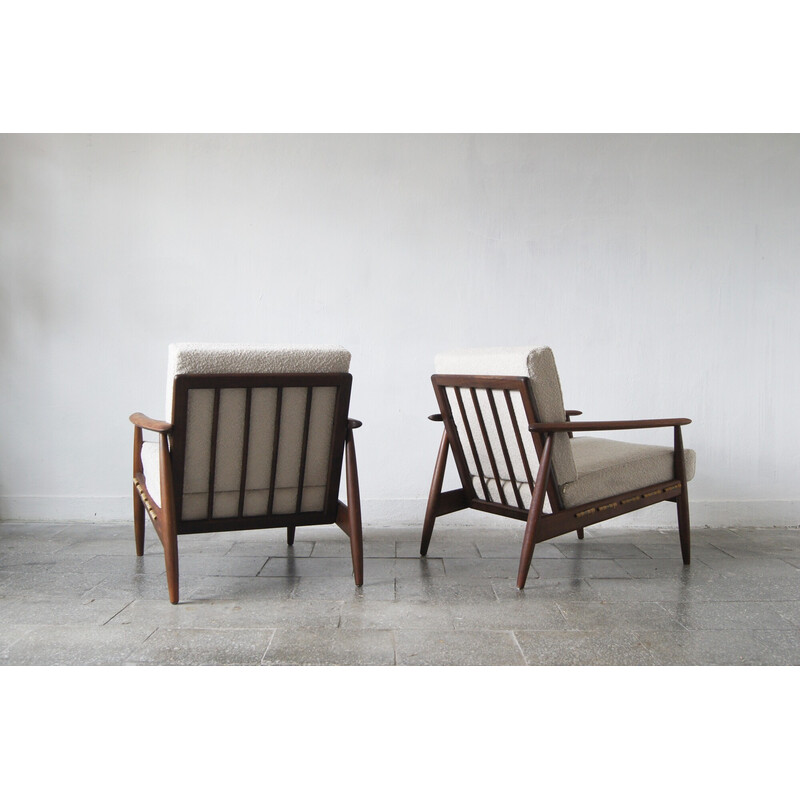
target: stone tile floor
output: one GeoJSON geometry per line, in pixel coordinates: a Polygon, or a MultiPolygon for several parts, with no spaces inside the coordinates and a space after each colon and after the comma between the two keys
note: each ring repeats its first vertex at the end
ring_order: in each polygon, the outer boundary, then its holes
{"type": "Polygon", "coordinates": [[[796,529],[698,529],[693,532],[693,564],[682,566],[676,531],[589,529],[583,542],[570,533],[537,547],[526,590],[514,588],[522,530],[436,527],[427,559],[418,556],[419,531],[413,528],[365,530],[365,586],[353,586],[348,540],[334,527],[298,529],[294,548],[287,547],[283,530],[185,536],[180,538],[181,604],[169,604],[161,545],[149,527],[145,555],[137,560],[129,524],[0,523],[0,665],[795,665],[800,663],[800,532],[796,529]]]}

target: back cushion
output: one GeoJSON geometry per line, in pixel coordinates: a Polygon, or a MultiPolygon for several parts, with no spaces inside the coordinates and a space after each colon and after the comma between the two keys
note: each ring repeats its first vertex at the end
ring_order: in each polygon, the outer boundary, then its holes
{"type": "MultiPolygon", "coordinates": [[[[528,376],[539,421],[544,422],[564,422],[566,418],[560,383],[552,351],[549,347],[514,347],[455,350],[437,355],[435,359],[436,374],[480,375],[487,376],[528,376]]],[[[553,446],[553,467],[558,485],[575,481],[577,475],[569,438],[566,433],[555,434],[553,446]]],[[[510,477],[495,428],[492,411],[488,399],[479,391],[479,405],[485,422],[493,456],[501,478],[507,481],[510,477]]],[[[502,396],[497,396],[495,403],[517,481],[524,479],[523,467],[517,446],[510,446],[515,439],[506,403],[502,396]]],[[[528,460],[535,478],[537,460],[524,409],[518,395],[512,395],[512,401],[528,460]]],[[[478,419],[471,402],[465,396],[465,407],[484,475],[488,477],[492,475],[488,452],[480,432],[478,419]]],[[[460,433],[464,429],[453,390],[448,388],[448,396],[460,433]]],[[[475,467],[468,442],[463,440],[462,445],[471,469],[475,467]]]]}

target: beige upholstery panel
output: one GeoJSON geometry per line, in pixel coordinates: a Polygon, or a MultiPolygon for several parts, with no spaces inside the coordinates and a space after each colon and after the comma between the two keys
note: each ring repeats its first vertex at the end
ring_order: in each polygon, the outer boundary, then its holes
{"type": "MultiPolygon", "coordinates": [[[[533,396],[540,422],[565,422],[566,418],[559,379],[551,349],[547,347],[514,347],[510,348],[484,348],[452,351],[436,355],[435,370],[437,374],[508,376],[528,376],[533,396]]],[[[525,474],[510,416],[502,392],[493,393],[503,434],[507,444],[515,478],[519,481],[524,480],[525,474]]],[[[563,483],[576,480],[577,476],[568,435],[564,433],[555,435],[553,450],[553,466],[557,481],[563,483]]],[[[511,476],[505,461],[486,392],[478,391],[479,404],[500,478],[507,481],[511,476]]],[[[484,475],[488,478],[494,476],[469,392],[462,390],[466,413],[484,475]]],[[[512,400],[531,472],[535,480],[538,463],[523,406],[518,394],[512,393],[512,400]]],[[[455,398],[455,390],[448,390],[448,395],[459,432],[465,430],[455,398]]],[[[462,442],[471,473],[478,474],[465,433],[462,442]]]]}
{"type": "MultiPolygon", "coordinates": [[[[578,479],[561,487],[562,496],[566,507],[572,507],[602,499],[614,495],[674,479],[674,452],[672,447],[638,444],[587,436],[572,439],[574,459],[578,470],[578,479]]],[[[694,477],[696,465],[696,455],[694,450],[684,450],[687,481],[694,477]]]]}

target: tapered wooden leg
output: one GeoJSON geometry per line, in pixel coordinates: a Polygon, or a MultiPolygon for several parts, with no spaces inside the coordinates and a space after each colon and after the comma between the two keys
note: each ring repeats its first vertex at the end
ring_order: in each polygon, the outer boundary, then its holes
{"type": "Polygon", "coordinates": [[[167,434],[161,434],[159,442],[159,456],[161,487],[161,538],[164,548],[169,597],[171,603],[177,604],[179,600],[179,579],[177,533],[171,463],[167,434]]]}
{"type": "Polygon", "coordinates": [[[171,603],[176,605],[179,601],[179,577],[177,535],[173,525],[166,525],[163,535],[163,542],[164,546],[165,560],[169,597],[171,603]]]}
{"type": "Polygon", "coordinates": [[[553,437],[547,436],[543,450],[527,520],[523,541],[517,581],[517,588],[521,590],[525,585],[530,567],[534,548],[536,528],[543,508],[548,475],[550,467],[553,437]]]}
{"type": "Polygon", "coordinates": [[[436,504],[441,493],[449,449],[449,443],[446,431],[443,433],[432,479],[422,533],[420,553],[423,557],[427,554],[436,518],[436,504]]]}
{"type": "MultiPolygon", "coordinates": [[[[139,494],[136,482],[134,482],[133,491],[133,509],[135,544],[137,556],[143,556],[145,530],[144,513],[144,507],[142,499],[139,494]]],[[[133,471],[134,481],[136,481],[136,475],[143,472],[141,457],[141,451],[143,440],[142,429],[138,426],[134,426],[133,453],[133,471]]]]}
{"type": "Polygon", "coordinates": [[[293,546],[295,537],[295,532],[296,526],[287,526],[287,542],[288,546],[293,546]]]}
{"type": "Polygon", "coordinates": [[[349,537],[350,541],[354,578],[356,586],[363,586],[363,548],[360,497],[355,449],[353,439],[352,430],[348,430],[345,449],[346,459],[346,477],[348,516],[350,531],[349,537]]]}
{"type": "Polygon", "coordinates": [[[680,426],[675,426],[674,433],[674,455],[675,477],[681,481],[682,487],[681,493],[676,499],[680,544],[683,564],[690,565],[690,523],[684,453],[681,430],[680,426]]]}
{"type": "Polygon", "coordinates": [[[578,528],[577,531],[577,537],[580,541],[584,539],[584,529],[582,528],[578,528]]]}
{"type": "Polygon", "coordinates": [[[133,491],[133,511],[135,540],[136,556],[143,556],[145,535],[145,522],[144,515],[145,511],[143,502],[135,485],[133,491]]]}

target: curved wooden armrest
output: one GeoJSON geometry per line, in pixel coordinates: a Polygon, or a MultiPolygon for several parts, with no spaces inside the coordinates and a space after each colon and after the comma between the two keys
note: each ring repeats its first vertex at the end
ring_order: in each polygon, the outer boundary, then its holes
{"type": "Polygon", "coordinates": [[[352,430],[361,427],[363,423],[361,421],[354,419],[348,419],[348,428],[352,430]]]}
{"type": "Polygon", "coordinates": [[[147,430],[159,433],[167,433],[171,431],[173,426],[169,422],[153,419],[139,412],[133,414],[129,416],[130,421],[136,426],[147,430]]]}
{"type": "Polygon", "coordinates": [[[570,418],[569,417],[582,415],[582,412],[578,410],[566,410],[565,413],[567,417],[568,422],[570,418]]]}
{"type": "Polygon", "coordinates": [[[671,418],[669,419],[656,419],[586,422],[542,423],[536,423],[529,426],[529,431],[543,433],[593,431],[620,430],[680,426],[690,424],[691,420],[687,418],[671,418]]]}
{"type": "Polygon", "coordinates": [[[428,416],[428,419],[432,421],[439,422],[443,421],[443,417],[441,413],[437,413],[428,416]]]}

